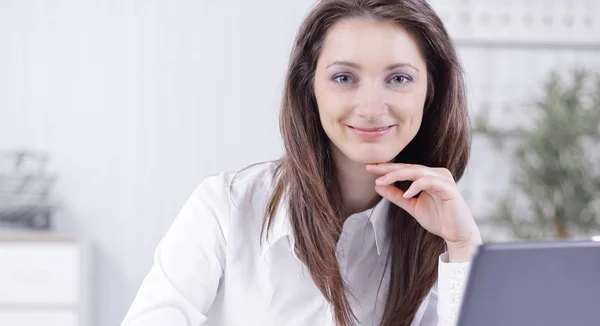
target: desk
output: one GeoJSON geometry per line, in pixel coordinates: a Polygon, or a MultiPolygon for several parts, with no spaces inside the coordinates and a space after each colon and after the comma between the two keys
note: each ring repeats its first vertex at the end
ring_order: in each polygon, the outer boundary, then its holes
{"type": "Polygon", "coordinates": [[[47,233],[5,233],[0,233],[0,325],[13,326],[78,326],[84,324],[80,312],[82,304],[82,252],[80,243],[76,239],[47,233]]]}

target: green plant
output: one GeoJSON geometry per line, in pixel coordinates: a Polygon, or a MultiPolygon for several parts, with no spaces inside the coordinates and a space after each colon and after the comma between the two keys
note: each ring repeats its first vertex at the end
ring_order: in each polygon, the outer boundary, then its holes
{"type": "Polygon", "coordinates": [[[600,124],[600,75],[582,70],[573,70],[566,78],[555,72],[551,73],[544,86],[542,96],[526,108],[532,114],[530,127],[504,130],[491,126],[486,109],[474,119],[474,133],[490,138],[499,150],[505,150],[507,143],[512,142],[515,148],[512,157],[515,167],[515,171],[509,190],[500,199],[495,210],[489,218],[492,225],[508,228],[514,237],[521,239],[545,239],[570,238],[589,235],[600,230],[600,124]]]}

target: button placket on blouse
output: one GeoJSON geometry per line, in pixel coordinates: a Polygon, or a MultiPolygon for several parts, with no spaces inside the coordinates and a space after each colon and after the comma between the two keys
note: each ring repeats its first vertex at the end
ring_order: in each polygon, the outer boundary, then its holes
{"type": "Polygon", "coordinates": [[[345,221],[337,246],[337,253],[338,261],[341,273],[345,274],[347,270],[348,260],[347,254],[349,249],[350,235],[352,234],[348,230],[350,221],[345,221]]]}
{"type": "Polygon", "coordinates": [[[357,234],[361,234],[366,227],[368,223],[368,216],[360,215],[356,215],[350,217],[345,221],[342,232],[339,239],[337,248],[338,252],[338,260],[340,267],[341,272],[344,274],[347,272],[347,268],[349,261],[350,257],[347,255],[349,254],[354,241],[357,234]]]}

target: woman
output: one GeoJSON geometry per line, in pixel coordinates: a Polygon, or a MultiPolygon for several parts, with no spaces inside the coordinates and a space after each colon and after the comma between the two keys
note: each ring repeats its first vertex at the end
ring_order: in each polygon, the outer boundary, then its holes
{"type": "Polygon", "coordinates": [[[282,161],[255,165],[238,173],[225,173],[207,178],[195,191],[156,250],[154,266],[143,283],[122,325],[454,325],[472,252],[481,242],[479,230],[455,183],[463,173],[469,155],[470,139],[462,74],[455,50],[439,18],[424,0],[320,0],[301,27],[291,54],[281,112],[281,127],[286,151],[282,161]]]}

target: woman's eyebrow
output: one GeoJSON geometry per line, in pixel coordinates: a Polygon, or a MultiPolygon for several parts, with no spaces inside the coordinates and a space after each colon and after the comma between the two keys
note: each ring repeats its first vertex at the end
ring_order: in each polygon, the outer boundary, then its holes
{"type": "MultiPolygon", "coordinates": [[[[360,65],[356,63],[348,61],[335,61],[331,63],[325,68],[328,68],[335,65],[339,65],[346,66],[359,70],[362,69],[360,65]]],[[[399,63],[392,64],[386,67],[386,70],[393,70],[399,68],[408,67],[413,69],[418,72],[420,71],[416,67],[409,63],[403,62],[401,62],[399,63]]]]}

